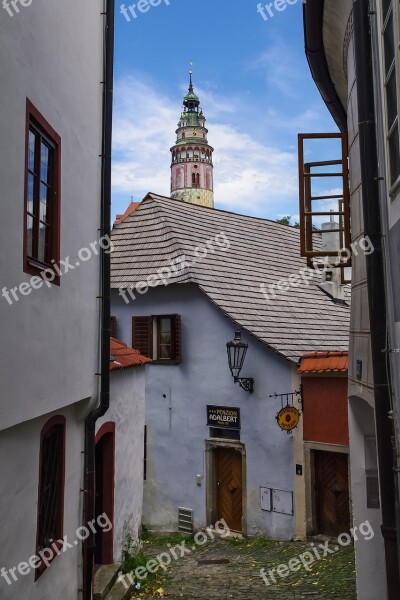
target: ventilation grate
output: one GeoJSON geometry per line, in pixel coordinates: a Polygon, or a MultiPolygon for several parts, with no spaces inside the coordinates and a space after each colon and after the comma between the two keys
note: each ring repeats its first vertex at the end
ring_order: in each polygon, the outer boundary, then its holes
{"type": "Polygon", "coordinates": [[[178,529],[185,532],[192,533],[193,531],[193,511],[194,510],[182,507],[178,507],[178,529]]]}

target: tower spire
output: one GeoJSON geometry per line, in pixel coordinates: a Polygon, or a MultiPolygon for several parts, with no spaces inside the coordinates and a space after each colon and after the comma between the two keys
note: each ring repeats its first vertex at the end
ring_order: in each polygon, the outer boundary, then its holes
{"type": "MultiPolygon", "coordinates": [[[[194,90],[192,80],[192,76],[193,72],[191,67],[190,66],[189,74],[190,78],[189,89],[189,93],[193,93],[194,90]]],[[[192,66],[192,63],[189,64],[192,66]]]]}
{"type": "Polygon", "coordinates": [[[210,207],[214,207],[213,176],[213,164],[212,160],[213,148],[208,144],[207,137],[208,131],[204,124],[206,120],[200,106],[200,100],[194,91],[192,76],[192,63],[190,63],[189,78],[189,90],[183,101],[183,108],[176,132],[177,138],[175,145],[171,149],[172,156],[171,171],[171,197],[190,203],[210,207]]]}

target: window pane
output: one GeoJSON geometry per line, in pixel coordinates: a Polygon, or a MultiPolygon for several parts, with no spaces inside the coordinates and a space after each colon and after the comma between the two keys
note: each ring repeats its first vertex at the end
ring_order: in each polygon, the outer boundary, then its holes
{"type": "Polygon", "coordinates": [[[33,235],[34,237],[33,228],[33,224],[34,220],[32,216],[27,215],[27,254],[29,257],[33,257],[33,235]]]}
{"type": "Polygon", "coordinates": [[[47,211],[47,204],[43,202],[40,202],[40,220],[45,223],[46,223],[47,211]]]}
{"type": "Polygon", "coordinates": [[[160,333],[171,334],[171,319],[169,318],[164,318],[160,319],[160,333]]]}
{"type": "Polygon", "coordinates": [[[396,77],[396,73],[395,69],[393,69],[386,87],[387,104],[388,120],[388,126],[389,130],[390,130],[396,118],[397,114],[397,96],[396,77]]]}
{"type": "Polygon", "coordinates": [[[161,318],[159,321],[159,359],[172,359],[172,323],[170,318],[161,318]]]}
{"type": "Polygon", "coordinates": [[[34,208],[33,204],[34,196],[34,190],[35,176],[30,173],[28,173],[28,191],[27,189],[28,196],[27,200],[28,202],[27,209],[29,213],[33,214],[34,208]]]}
{"type": "Polygon", "coordinates": [[[171,359],[172,357],[171,351],[171,347],[170,345],[164,346],[165,345],[160,345],[160,354],[159,359],[171,359]]]}
{"type": "Polygon", "coordinates": [[[400,175],[400,145],[398,123],[389,138],[390,170],[391,168],[391,184],[392,186],[400,175]]]}
{"type": "Polygon", "coordinates": [[[394,60],[395,54],[394,30],[393,23],[393,12],[388,21],[384,34],[384,40],[385,62],[385,74],[387,75],[394,60]]]}
{"type": "Polygon", "coordinates": [[[28,169],[34,172],[35,164],[34,160],[35,156],[35,147],[36,135],[31,131],[29,131],[28,155],[28,169]]]}
{"type": "Polygon", "coordinates": [[[39,235],[38,254],[37,259],[42,262],[46,262],[49,252],[48,253],[49,239],[49,227],[40,222],[39,225],[39,235]]]}
{"type": "Polygon", "coordinates": [[[49,149],[46,145],[42,143],[41,148],[41,180],[46,184],[49,180],[49,149]]]}

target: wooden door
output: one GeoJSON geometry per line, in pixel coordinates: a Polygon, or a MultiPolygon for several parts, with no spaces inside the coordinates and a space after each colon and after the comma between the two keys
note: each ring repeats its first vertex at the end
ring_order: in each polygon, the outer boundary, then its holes
{"type": "Polygon", "coordinates": [[[242,528],[242,456],[240,452],[226,448],[221,448],[216,451],[217,509],[218,519],[224,519],[231,530],[241,532],[242,528]]]}
{"type": "Polygon", "coordinates": [[[343,532],[348,532],[350,528],[349,492],[348,479],[348,455],[343,453],[337,453],[321,451],[314,451],[315,487],[316,531],[318,533],[329,535],[336,536],[343,532]]]}

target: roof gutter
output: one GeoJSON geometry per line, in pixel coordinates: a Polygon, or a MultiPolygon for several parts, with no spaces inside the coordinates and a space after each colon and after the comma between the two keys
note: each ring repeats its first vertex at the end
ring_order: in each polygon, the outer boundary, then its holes
{"type": "MultiPolygon", "coordinates": [[[[100,386],[99,403],[85,419],[85,492],[84,525],[91,522],[96,517],[95,510],[95,427],[97,419],[104,415],[109,407],[110,383],[110,338],[111,330],[110,307],[110,251],[102,248],[100,254],[100,300],[101,304],[100,343],[100,386]]],[[[101,210],[100,237],[111,236],[111,164],[112,130],[113,86],[114,43],[114,0],[104,0],[104,6],[102,14],[104,22],[103,82],[102,137],[101,164],[101,210]]],[[[84,543],[83,550],[83,600],[90,600],[92,596],[92,587],[95,547],[95,535],[91,529],[90,534],[84,543]]]]}
{"type": "Polygon", "coordinates": [[[347,131],[347,117],[346,112],[338,95],[330,74],[324,46],[323,33],[323,23],[325,0],[308,0],[303,5],[303,16],[305,43],[305,52],[313,79],[325,103],[340,131],[343,133],[347,131]]]}

